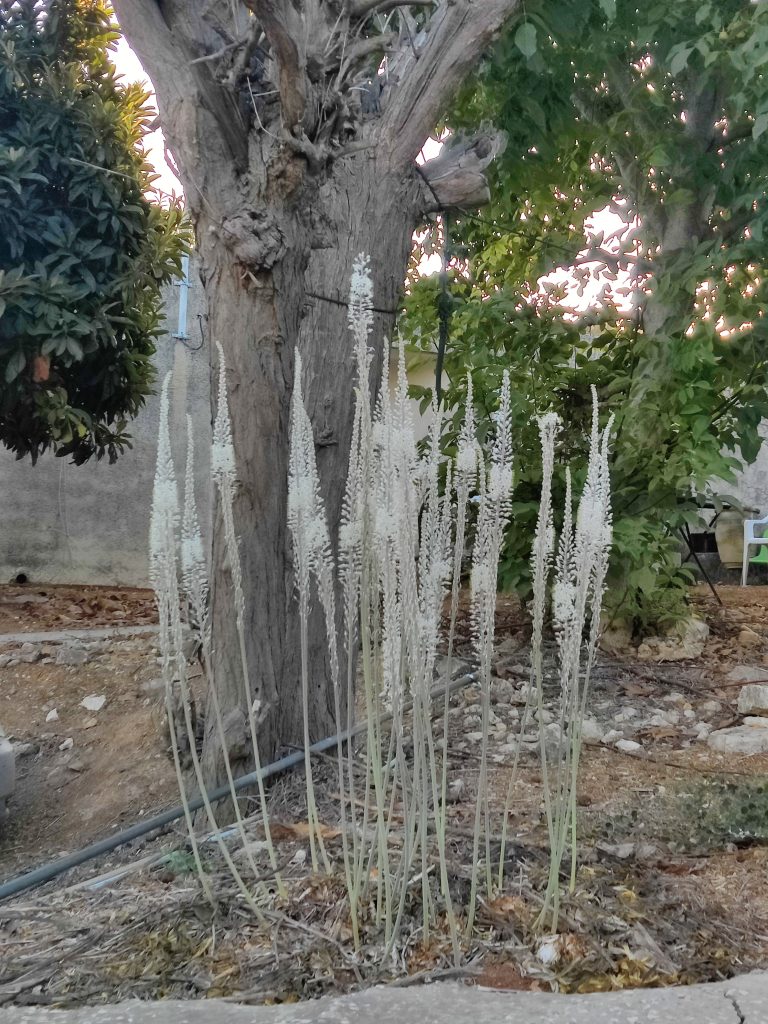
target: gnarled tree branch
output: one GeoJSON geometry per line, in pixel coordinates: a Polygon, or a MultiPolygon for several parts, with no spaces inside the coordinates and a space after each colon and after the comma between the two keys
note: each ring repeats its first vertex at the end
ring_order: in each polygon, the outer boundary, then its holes
{"type": "Polygon", "coordinates": [[[446,145],[439,156],[422,164],[420,170],[428,186],[424,212],[433,212],[441,209],[474,207],[488,203],[491,194],[483,171],[506,146],[506,135],[501,132],[482,131],[468,140],[457,138],[446,145]]]}
{"type": "MultiPolygon", "coordinates": [[[[205,189],[198,147],[202,139],[209,153],[218,150],[230,160],[238,173],[247,166],[247,135],[236,105],[230,92],[217,82],[207,64],[192,64],[209,48],[207,44],[217,37],[201,17],[184,4],[167,2],[162,7],[154,0],[115,0],[113,5],[121,27],[155,86],[158,98],[164,107],[160,112],[166,138],[172,151],[178,156],[185,155],[179,162],[186,167],[201,166],[197,189],[205,189]]],[[[191,200],[195,189],[187,188],[191,200]]]]}
{"type": "Polygon", "coordinates": [[[278,86],[281,100],[284,125],[290,131],[300,124],[305,113],[307,104],[306,55],[300,41],[303,37],[298,21],[300,16],[290,3],[283,3],[278,0],[245,0],[246,5],[257,18],[263,29],[277,62],[278,70],[278,86]]]}
{"type": "Polygon", "coordinates": [[[390,150],[392,166],[407,164],[414,160],[421,147],[444,111],[445,106],[505,21],[519,7],[519,0],[485,0],[481,3],[456,0],[439,7],[428,22],[425,45],[416,53],[404,53],[393,70],[392,79],[383,96],[382,143],[390,150]]]}

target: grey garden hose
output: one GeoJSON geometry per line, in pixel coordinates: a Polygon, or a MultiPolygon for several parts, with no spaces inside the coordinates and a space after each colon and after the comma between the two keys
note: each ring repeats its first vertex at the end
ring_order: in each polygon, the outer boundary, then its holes
{"type": "MultiPolygon", "coordinates": [[[[79,865],[108,853],[125,844],[168,825],[184,816],[184,808],[179,805],[75,852],[64,856],[14,878],[0,885],[0,902],[23,891],[34,888],[79,865]]],[[[297,750],[255,772],[249,773],[234,780],[234,789],[238,791],[256,784],[260,777],[266,779],[295,767],[304,761],[304,750],[297,750]]],[[[312,753],[321,753],[366,731],[368,723],[362,722],[351,730],[338,733],[317,742],[309,748],[312,753]]],[[[467,685],[475,679],[474,673],[469,673],[432,688],[430,695],[431,700],[467,685]]],[[[223,785],[208,793],[208,798],[212,803],[231,796],[231,790],[229,784],[223,785]]],[[[204,807],[204,799],[199,796],[189,800],[189,811],[194,812],[204,807]]],[[[393,717],[388,713],[381,716],[379,724],[385,724],[393,717]]]]}

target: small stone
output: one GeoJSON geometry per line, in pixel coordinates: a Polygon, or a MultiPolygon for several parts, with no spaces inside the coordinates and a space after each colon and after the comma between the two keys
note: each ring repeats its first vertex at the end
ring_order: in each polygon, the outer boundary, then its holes
{"type": "Polygon", "coordinates": [[[68,737],[60,744],[58,749],[61,751],[65,751],[71,749],[74,745],[74,741],[72,737],[68,737]]]}
{"type": "Polygon", "coordinates": [[[98,712],[103,708],[106,702],[106,696],[93,694],[81,699],[80,706],[87,710],[93,712],[98,712]]]}
{"type": "Polygon", "coordinates": [[[52,708],[47,714],[45,720],[47,722],[51,722],[58,721],[59,717],[57,708],[52,708]]]}
{"type": "Polygon", "coordinates": [[[615,743],[615,747],[622,752],[627,753],[634,753],[643,749],[641,744],[635,741],[626,739],[621,739],[615,743]]]}
{"type": "Polygon", "coordinates": [[[746,715],[768,715],[768,685],[762,685],[755,683],[750,683],[742,688],[739,694],[737,707],[739,714],[746,715]]]}
{"type": "Polygon", "coordinates": [[[756,683],[765,682],[768,678],[765,668],[756,666],[746,665],[739,665],[730,671],[726,677],[727,681],[732,682],[756,683]]]}
{"type": "Polygon", "coordinates": [[[38,753],[40,747],[30,742],[24,742],[16,741],[11,744],[14,754],[18,758],[33,755],[38,753]]]}
{"type": "Polygon", "coordinates": [[[83,726],[84,729],[90,729],[96,727],[98,724],[98,720],[95,718],[89,718],[84,721],[83,726]]]}
{"type": "Polygon", "coordinates": [[[85,767],[84,763],[78,759],[74,759],[66,765],[67,769],[75,773],[79,773],[83,771],[85,767]]]}
{"type": "Polygon", "coordinates": [[[602,728],[595,719],[585,717],[582,724],[581,736],[582,742],[588,745],[597,745],[604,741],[604,732],[602,728]]]}
{"type": "Polygon", "coordinates": [[[502,703],[511,704],[515,694],[515,688],[513,684],[507,680],[495,678],[491,680],[490,689],[490,697],[493,704],[502,703]]]}
{"type": "Polygon", "coordinates": [[[754,647],[762,644],[762,638],[755,631],[750,628],[745,626],[741,630],[738,637],[738,642],[741,646],[748,647],[754,647]]]}
{"type": "Polygon", "coordinates": [[[629,706],[622,708],[614,717],[615,722],[625,722],[637,717],[639,712],[636,708],[629,706]]]}
{"type": "Polygon", "coordinates": [[[722,753],[741,754],[747,756],[768,752],[768,719],[750,717],[745,720],[744,725],[718,730],[711,733],[707,740],[708,746],[712,749],[722,753]]]}
{"type": "Polygon", "coordinates": [[[56,656],[56,664],[66,666],[77,666],[85,664],[89,659],[88,653],[81,647],[77,646],[65,645],[60,648],[56,656]]]}
{"type": "Polygon", "coordinates": [[[17,655],[17,659],[23,663],[33,663],[39,660],[41,653],[39,646],[29,642],[25,642],[21,646],[20,650],[17,655]]]}
{"type": "Polygon", "coordinates": [[[605,733],[602,739],[602,743],[606,745],[612,745],[623,738],[622,733],[617,730],[610,730],[605,733]]]}
{"type": "Polygon", "coordinates": [[[465,738],[468,742],[473,743],[478,743],[482,741],[483,735],[482,731],[473,731],[465,734],[465,738]]]}
{"type": "Polygon", "coordinates": [[[6,666],[10,665],[13,659],[11,654],[5,654],[0,655],[0,668],[6,667],[6,666]]]}
{"type": "Polygon", "coordinates": [[[721,709],[721,702],[714,700],[709,700],[700,705],[698,709],[699,713],[707,716],[719,713],[721,709]]]}

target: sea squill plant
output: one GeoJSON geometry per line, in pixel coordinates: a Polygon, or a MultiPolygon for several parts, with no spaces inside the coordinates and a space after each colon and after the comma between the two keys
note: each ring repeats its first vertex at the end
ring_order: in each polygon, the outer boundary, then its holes
{"type": "MultiPolygon", "coordinates": [[[[187,780],[181,760],[179,726],[183,726],[185,743],[194,769],[194,781],[203,801],[209,828],[217,839],[221,853],[241,893],[257,915],[263,917],[260,910],[234,862],[224,840],[206,789],[196,743],[196,735],[191,712],[192,700],[181,610],[182,601],[187,603],[188,616],[197,622],[204,663],[210,658],[210,637],[207,622],[207,600],[208,584],[194,493],[194,451],[191,442],[188,450],[185,480],[185,502],[180,535],[178,492],[170,441],[169,418],[170,373],[164,380],[161,396],[157,461],[150,524],[150,579],[156,595],[160,630],[159,638],[167,720],[173,758],[194,861],[206,896],[215,903],[211,886],[203,867],[199,843],[190,809],[187,780]]],[[[233,798],[235,793],[228,765],[233,798]]]]}
{"type": "Polygon", "coordinates": [[[487,893],[492,891],[492,869],[490,849],[490,809],[488,789],[488,744],[490,700],[491,665],[495,632],[495,618],[498,568],[504,533],[510,519],[513,478],[513,461],[509,373],[505,370],[503,374],[499,409],[496,415],[496,433],[488,468],[481,464],[479,474],[479,504],[471,570],[471,620],[475,653],[479,668],[482,737],[478,781],[476,791],[471,873],[471,883],[466,925],[467,935],[471,932],[476,911],[481,837],[483,841],[483,865],[487,893]]]}
{"type": "MultiPolygon", "coordinates": [[[[291,418],[287,518],[292,545],[299,624],[308,836],[313,870],[335,870],[316,803],[309,734],[309,691],[314,672],[328,670],[339,734],[348,729],[346,748],[336,747],[343,868],[355,948],[362,947],[362,924],[381,930],[387,956],[394,950],[411,897],[420,895],[422,942],[440,922],[448,925],[457,962],[462,948],[447,848],[452,826],[447,787],[450,729],[448,692],[470,506],[476,507],[471,565],[470,619],[481,705],[481,745],[475,797],[470,888],[463,927],[467,941],[473,933],[478,902],[503,888],[506,835],[521,742],[517,746],[501,827],[502,843],[497,875],[491,862],[491,836],[497,832],[489,784],[490,706],[498,563],[511,512],[513,465],[510,382],[503,373],[494,441],[487,463],[476,439],[471,378],[455,460],[446,460],[441,451],[442,411],[433,406],[429,436],[417,444],[402,344],[398,346],[396,384],[390,388],[389,345],[382,355],[378,399],[371,400],[373,292],[369,258],[362,254],[354,261],[347,316],[356,371],[351,448],[335,557],[322,497],[311,423],[304,401],[301,357],[295,352],[291,418]],[[433,690],[446,599],[448,628],[441,743],[434,735],[433,690]],[[322,607],[329,654],[323,666],[309,664],[308,619],[314,600],[322,607]],[[352,737],[361,695],[366,734],[359,750],[352,737]],[[362,695],[355,694],[357,664],[362,678],[362,695]]],[[[543,470],[541,504],[531,559],[533,581],[531,673],[520,736],[534,712],[539,719],[545,808],[552,863],[540,923],[557,926],[560,864],[570,843],[573,878],[576,864],[576,787],[583,720],[600,623],[600,609],[611,538],[608,458],[611,424],[599,432],[595,397],[587,477],[574,520],[569,480],[559,543],[555,540],[552,484],[560,421],[551,413],[539,418],[543,470]],[[544,625],[550,605],[557,639],[560,692],[558,732],[544,731],[544,625]]],[[[152,577],[158,596],[169,724],[193,851],[205,891],[213,898],[192,823],[176,728],[183,721],[198,790],[205,792],[191,713],[190,679],[184,652],[181,606],[197,633],[199,655],[235,812],[235,835],[255,880],[249,885],[228,850],[209,801],[204,799],[206,813],[230,872],[254,912],[265,918],[267,897],[237,799],[215,685],[209,609],[209,581],[194,493],[194,445],[189,431],[183,513],[179,510],[168,426],[168,381],[164,385],[152,532],[152,577]]],[[[236,460],[228,409],[224,355],[218,346],[219,382],[211,470],[221,513],[254,763],[260,769],[258,681],[250,677],[245,641],[246,617],[238,542],[235,534],[236,460]]],[[[266,794],[259,778],[260,810],[273,873],[284,894],[271,839],[266,794]]]]}
{"type": "MultiPolygon", "coordinates": [[[[336,712],[339,716],[339,671],[336,632],[334,586],[335,570],[315,457],[315,444],[310,420],[303,402],[301,379],[302,366],[300,354],[296,349],[294,356],[294,378],[292,402],[288,485],[288,525],[291,534],[299,609],[305,768],[310,850],[313,870],[318,870],[318,849],[327,872],[330,868],[317,813],[311,762],[309,720],[309,680],[308,627],[311,581],[314,580],[324,610],[331,671],[331,683],[336,695],[336,712]]],[[[340,775],[341,797],[343,803],[343,775],[340,775]]]]}
{"type": "MultiPolygon", "coordinates": [[[[551,571],[555,541],[552,500],[552,486],[556,440],[561,424],[556,414],[550,412],[537,418],[542,458],[542,483],[539,507],[531,554],[531,574],[533,594],[531,605],[532,629],[529,682],[518,732],[518,739],[511,769],[502,819],[501,842],[498,871],[498,889],[503,887],[509,814],[513,801],[518,774],[522,744],[521,740],[528,727],[533,704],[537,704],[541,729],[543,730],[543,636],[548,588],[551,571]]],[[[542,765],[542,773],[547,775],[546,759],[542,765]]]]}
{"type": "MultiPolygon", "coordinates": [[[[587,472],[574,523],[572,512],[571,474],[567,471],[564,515],[554,568],[554,584],[552,590],[552,617],[558,652],[559,686],[559,713],[553,758],[544,739],[543,718],[540,714],[542,775],[550,850],[549,879],[539,920],[543,927],[548,921],[553,932],[557,929],[560,893],[560,870],[569,840],[571,857],[570,886],[575,888],[577,859],[577,786],[583,726],[600,629],[601,609],[612,539],[612,518],[609,467],[609,449],[613,426],[612,415],[601,433],[599,426],[597,392],[592,387],[593,406],[587,472]]],[[[539,672],[537,683],[538,707],[542,708],[543,673],[539,672]]]]}

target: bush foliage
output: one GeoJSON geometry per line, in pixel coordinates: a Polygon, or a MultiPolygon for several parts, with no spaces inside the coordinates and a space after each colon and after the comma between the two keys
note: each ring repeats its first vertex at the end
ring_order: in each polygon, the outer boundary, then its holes
{"type": "MultiPolygon", "coordinates": [[[[492,166],[492,202],[479,214],[456,210],[449,219],[448,304],[436,278],[414,282],[400,326],[412,346],[433,351],[438,339],[438,311],[448,305],[451,313],[445,400],[454,417],[444,441],[449,449],[456,439],[467,369],[472,371],[482,433],[488,429],[501,372],[510,369],[516,444],[515,507],[500,578],[503,587],[529,588],[528,560],[540,488],[534,416],[553,409],[571,425],[589,408],[589,384],[597,385],[603,414],[615,413],[617,430],[613,454],[614,533],[611,610],[643,630],[667,625],[684,614],[689,573],[679,567],[681,529],[700,521],[701,508],[726,501],[742,465],[754,461],[762,443],[760,423],[768,414],[768,277],[765,264],[768,175],[768,8],[743,0],[636,5],[632,0],[548,0],[527,5],[523,20],[510,26],[457,99],[446,123],[459,133],[487,119],[507,133],[507,149],[492,166]],[[565,279],[579,287],[580,316],[570,311],[565,279]],[[592,226],[590,217],[609,207],[615,220],[592,226]]],[[[563,488],[563,467],[556,469],[555,490],[563,488]]]]}
{"type": "Polygon", "coordinates": [[[79,463],[107,454],[112,462],[129,442],[125,421],[137,413],[152,390],[155,341],[162,332],[161,287],[180,272],[184,244],[179,205],[163,208],[152,198],[153,177],[142,144],[154,115],[142,86],[123,84],[108,53],[117,36],[104,0],[0,0],[0,440],[20,458],[50,449],[79,463]]]}

